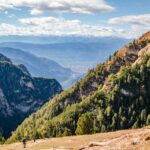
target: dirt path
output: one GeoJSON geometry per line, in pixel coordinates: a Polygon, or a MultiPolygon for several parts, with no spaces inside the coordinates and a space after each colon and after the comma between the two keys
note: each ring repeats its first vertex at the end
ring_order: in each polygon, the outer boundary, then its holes
{"type": "Polygon", "coordinates": [[[101,141],[94,141],[92,142],[86,147],[81,148],[80,150],[138,150],[136,149],[143,150],[150,150],[150,129],[144,129],[142,130],[137,131],[134,133],[129,133],[113,138],[107,138],[101,141]]]}
{"type": "Polygon", "coordinates": [[[42,140],[38,140],[35,142],[31,141],[27,143],[27,148],[24,149],[22,143],[18,143],[7,145],[0,146],[0,150],[150,150],[150,127],[144,129],[130,130],[125,130],[114,132],[104,133],[92,135],[78,136],[67,137],[57,138],[46,139],[42,140]]]}

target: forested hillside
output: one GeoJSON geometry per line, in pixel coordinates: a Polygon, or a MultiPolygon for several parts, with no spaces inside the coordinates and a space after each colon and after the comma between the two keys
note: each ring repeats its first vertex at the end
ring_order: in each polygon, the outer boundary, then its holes
{"type": "Polygon", "coordinates": [[[150,36],[146,36],[150,33],[146,33],[145,35],[122,48],[107,60],[105,63],[97,65],[96,67],[88,72],[87,76],[77,83],[71,88],[67,90],[56,96],[53,100],[49,102],[45,105],[39,110],[28,118],[22,123],[8,140],[7,143],[18,141],[27,136],[31,139],[35,137],[40,138],[60,136],[84,134],[88,134],[131,128],[136,128],[144,126],[150,123],[150,100],[149,102],[150,94],[150,36]]]}
{"type": "Polygon", "coordinates": [[[54,80],[56,79],[52,79],[36,78],[32,77],[24,65],[17,65],[13,64],[11,60],[3,55],[1,53],[0,56],[0,137],[1,139],[1,134],[6,138],[10,136],[12,131],[16,129],[19,124],[27,117],[32,113],[39,109],[40,107],[48,101],[55,95],[61,92],[62,88],[58,81],[54,80]]]}

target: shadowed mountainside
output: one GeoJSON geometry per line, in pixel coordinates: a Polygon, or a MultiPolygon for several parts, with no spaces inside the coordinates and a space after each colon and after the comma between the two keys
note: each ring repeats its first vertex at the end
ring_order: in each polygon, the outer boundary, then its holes
{"type": "Polygon", "coordinates": [[[57,94],[61,92],[62,88],[60,84],[55,79],[51,79],[37,78],[31,76],[28,71],[24,65],[17,65],[13,64],[11,60],[3,55],[1,53],[0,55],[0,104],[1,102],[0,109],[0,131],[3,135],[5,138],[9,137],[12,131],[15,130],[18,125],[28,116],[32,113],[39,109],[39,108],[57,94]]]}

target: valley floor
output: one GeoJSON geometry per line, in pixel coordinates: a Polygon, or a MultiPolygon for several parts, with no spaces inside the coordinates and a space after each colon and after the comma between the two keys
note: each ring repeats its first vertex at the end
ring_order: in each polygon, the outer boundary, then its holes
{"type": "MultiPolygon", "coordinates": [[[[35,142],[31,141],[27,142],[27,148],[24,149],[27,150],[150,150],[150,127],[145,127],[147,128],[132,130],[125,130],[114,132],[104,133],[92,135],[78,136],[67,137],[57,138],[46,139],[42,140],[38,140],[35,142]]],[[[0,150],[24,150],[22,143],[17,143],[13,144],[0,146],[0,150]]]]}

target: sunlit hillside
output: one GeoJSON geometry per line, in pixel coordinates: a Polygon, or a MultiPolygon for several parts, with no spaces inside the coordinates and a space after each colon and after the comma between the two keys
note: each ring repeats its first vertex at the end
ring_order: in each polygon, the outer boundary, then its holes
{"type": "MultiPolygon", "coordinates": [[[[114,132],[97,134],[93,135],[75,136],[70,137],[54,138],[38,140],[36,142],[32,141],[27,142],[27,146],[25,150],[149,150],[150,146],[150,127],[145,127],[147,128],[130,130],[125,130],[114,132]]],[[[14,144],[0,146],[0,150],[24,150],[22,143],[16,143],[14,144]]]]}

